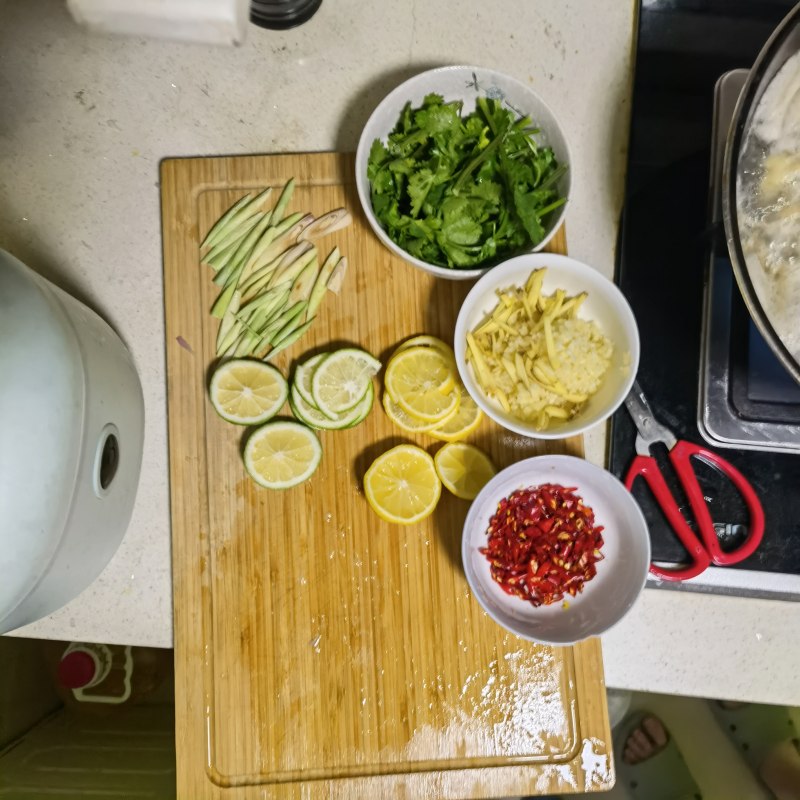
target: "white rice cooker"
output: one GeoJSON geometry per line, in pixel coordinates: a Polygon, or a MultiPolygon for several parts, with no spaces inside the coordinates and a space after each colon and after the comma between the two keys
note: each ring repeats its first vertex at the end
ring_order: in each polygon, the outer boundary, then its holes
{"type": "Polygon", "coordinates": [[[141,465],[144,424],[143,396],[138,375],[128,350],[110,327],[91,310],[0,249],[0,539],[0,634],[41,618],[73,599],[97,577],[119,546],[131,516],[141,465]]]}

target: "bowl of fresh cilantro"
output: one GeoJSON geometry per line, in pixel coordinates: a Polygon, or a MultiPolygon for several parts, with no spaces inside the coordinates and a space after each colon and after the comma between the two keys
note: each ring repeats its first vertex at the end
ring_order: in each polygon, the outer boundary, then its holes
{"type": "Polygon", "coordinates": [[[356,186],[364,212],[376,235],[389,250],[420,269],[449,279],[472,279],[509,257],[543,248],[561,225],[570,195],[571,176],[569,148],[560,123],[545,102],[528,85],[494,70],[469,66],[447,66],[423,72],[398,86],[375,109],[361,134],[356,156],[356,186]]]}

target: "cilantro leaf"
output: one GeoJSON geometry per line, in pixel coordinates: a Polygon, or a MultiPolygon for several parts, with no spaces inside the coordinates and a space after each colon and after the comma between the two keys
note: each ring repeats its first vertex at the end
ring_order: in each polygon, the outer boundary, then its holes
{"type": "Polygon", "coordinates": [[[410,213],[412,217],[417,217],[428,194],[433,184],[434,176],[430,169],[423,168],[411,175],[409,179],[408,192],[411,203],[410,208],[410,213]]]}
{"type": "Polygon", "coordinates": [[[375,140],[372,144],[368,158],[367,171],[368,180],[372,181],[374,177],[378,172],[383,164],[388,158],[388,152],[386,148],[380,140],[375,140]]]}
{"type": "Polygon", "coordinates": [[[490,204],[496,206],[500,204],[502,200],[502,186],[498,183],[492,180],[483,180],[470,187],[469,194],[470,197],[483,199],[490,204]]]}
{"type": "Polygon", "coordinates": [[[420,128],[426,131],[427,134],[432,135],[438,134],[446,131],[451,132],[457,129],[460,125],[460,120],[458,112],[458,106],[454,104],[449,104],[445,105],[436,105],[421,109],[414,114],[414,123],[420,128]]]}
{"type": "Polygon", "coordinates": [[[558,162],[551,148],[536,143],[529,118],[522,118],[497,100],[479,96],[474,112],[465,115],[460,102],[447,102],[438,94],[428,94],[416,109],[407,103],[386,142],[375,141],[371,147],[367,168],[373,211],[392,240],[409,253],[430,263],[457,268],[489,264],[539,243],[545,235],[548,216],[566,201],[558,193],[558,183],[568,166],[558,162]]]}

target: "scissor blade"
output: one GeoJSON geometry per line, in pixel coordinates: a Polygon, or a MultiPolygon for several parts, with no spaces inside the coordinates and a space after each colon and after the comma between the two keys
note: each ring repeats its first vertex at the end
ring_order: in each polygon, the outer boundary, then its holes
{"type": "Polygon", "coordinates": [[[639,434],[637,438],[636,447],[638,453],[644,455],[648,453],[651,446],[656,443],[664,443],[669,450],[676,445],[676,438],[669,430],[657,422],[640,385],[635,381],[631,390],[625,399],[625,405],[634,422],[639,434]]]}
{"type": "Polygon", "coordinates": [[[624,401],[627,409],[639,428],[638,420],[649,418],[654,419],[653,413],[638,381],[634,381],[632,388],[624,401]]]}

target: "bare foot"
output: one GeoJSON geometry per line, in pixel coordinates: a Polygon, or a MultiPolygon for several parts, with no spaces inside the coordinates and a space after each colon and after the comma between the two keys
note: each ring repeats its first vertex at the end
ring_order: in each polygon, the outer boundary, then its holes
{"type": "Polygon", "coordinates": [[[645,716],[641,723],[628,737],[624,746],[622,758],[625,763],[632,765],[643,762],[659,753],[665,747],[669,740],[669,735],[660,720],[652,715],[645,716]]]}

